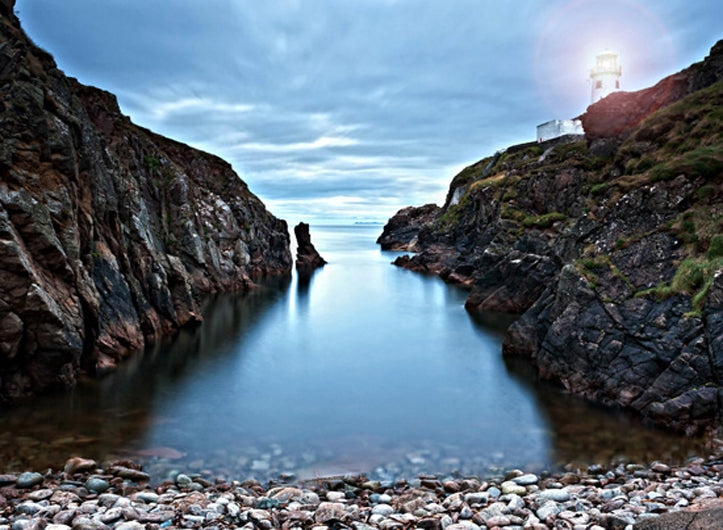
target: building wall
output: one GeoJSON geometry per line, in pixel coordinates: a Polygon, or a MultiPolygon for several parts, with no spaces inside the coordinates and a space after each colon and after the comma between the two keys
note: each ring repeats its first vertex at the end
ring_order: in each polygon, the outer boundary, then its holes
{"type": "Polygon", "coordinates": [[[605,74],[598,74],[596,77],[592,78],[592,86],[591,103],[594,103],[605,97],[611,93],[620,89],[619,80],[619,74],[615,73],[607,73],[605,74]]]}
{"type": "Polygon", "coordinates": [[[574,134],[583,135],[584,131],[580,120],[552,120],[537,126],[537,141],[542,142],[565,135],[574,134]]]}

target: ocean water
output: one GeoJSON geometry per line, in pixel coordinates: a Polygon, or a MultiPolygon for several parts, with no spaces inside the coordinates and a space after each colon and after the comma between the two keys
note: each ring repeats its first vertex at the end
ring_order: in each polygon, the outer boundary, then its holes
{"type": "Polygon", "coordinates": [[[352,225],[348,226],[311,226],[312,241],[328,263],[309,279],[269,283],[246,295],[222,295],[205,300],[203,326],[182,332],[132,359],[108,377],[83,382],[73,393],[42,398],[0,413],[0,460],[5,470],[59,468],[68,456],[79,455],[104,460],[126,458],[138,460],[158,481],[180,470],[233,479],[258,478],[295,480],[360,472],[379,479],[412,478],[421,474],[488,475],[513,466],[535,471],[594,463],[676,461],[705,452],[702,442],[648,428],[622,413],[595,407],[541,382],[524,362],[506,362],[500,352],[506,318],[470,316],[463,307],[467,292],[437,279],[400,269],[390,264],[398,253],[381,251],[375,243],[381,226],[352,225]]]}

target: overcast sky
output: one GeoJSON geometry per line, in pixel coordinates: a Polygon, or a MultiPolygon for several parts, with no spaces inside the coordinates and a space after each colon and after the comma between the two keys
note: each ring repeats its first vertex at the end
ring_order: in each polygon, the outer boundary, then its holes
{"type": "Polygon", "coordinates": [[[401,207],[442,201],[450,180],[458,170],[508,145],[535,139],[535,125],[554,118],[570,118],[583,113],[590,99],[589,72],[595,53],[607,48],[621,54],[623,90],[641,89],[703,58],[723,33],[723,1],[705,0],[219,0],[18,0],[16,8],[23,26],[36,43],[53,54],[62,70],[84,82],[116,93],[122,109],[135,123],[225,158],[273,212],[291,223],[368,220],[384,221],[401,207]]]}

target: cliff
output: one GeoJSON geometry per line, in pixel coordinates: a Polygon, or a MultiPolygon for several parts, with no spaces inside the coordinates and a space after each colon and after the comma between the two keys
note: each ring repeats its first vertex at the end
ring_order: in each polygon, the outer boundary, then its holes
{"type": "Polygon", "coordinates": [[[197,299],[199,293],[249,289],[258,277],[290,274],[291,261],[287,223],[272,216],[225,161],[135,126],[120,111],[114,95],[83,85],[59,72],[52,57],[35,46],[23,32],[13,12],[13,0],[0,1],[0,399],[15,398],[55,388],[72,386],[80,371],[103,372],[159,335],[201,320],[197,299]]]}
{"type": "Polygon", "coordinates": [[[398,258],[395,263],[413,270],[435,273],[447,281],[470,287],[467,308],[471,311],[499,311],[521,314],[507,332],[503,354],[528,358],[542,378],[558,382],[571,392],[603,403],[631,409],[658,424],[693,432],[711,426],[720,426],[723,407],[723,132],[723,41],[714,46],[708,58],[648,89],[637,93],[616,93],[589,107],[583,117],[586,139],[570,137],[509,148],[464,169],[451,183],[445,205],[426,222],[414,227],[408,221],[430,213],[405,209],[391,219],[380,238],[388,248],[405,248],[420,253],[398,258]]]}

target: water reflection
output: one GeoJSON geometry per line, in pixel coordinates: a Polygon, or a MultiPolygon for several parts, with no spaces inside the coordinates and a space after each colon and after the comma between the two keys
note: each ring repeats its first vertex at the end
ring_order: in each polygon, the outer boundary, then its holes
{"type": "Polygon", "coordinates": [[[60,465],[73,454],[100,459],[126,455],[140,460],[159,479],[177,468],[232,478],[271,478],[289,472],[300,478],[350,472],[366,472],[379,478],[434,473],[486,474],[504,465],[540,469],[570,462],[606,461],[619,455],[644,461],[667,457],[671,447],[682,457],[699,448],[696,442],[649,430],[623,416],[592,407],[538,382],[527,367],[501,358],[501,332],[510,320],[493,314],[470,318],[463,308],[466,292],[437,280],[390,266],[396,254],[380,251],[374,243],[378,227],[340,227],[311,230],[315,245],[330,262],[312,276],[264,286],[245,296],[222,295],[204,301],[204,324],[164,341],[105,379],[85,382],[71,394],[40,399],[27,406],[4,412],[0,417],[0,458],[8,470],[60,465]]]}
{"type": "Polygon", "coordinates": [[[539,412],[545,415],[548,428],[546,435],[550,440],[551,460],[557,467],[571,466],[575,468],[585,468],[591,464],[609,465],[619,462],[639,462],[648,463],[659,460],[675,463],[682,463],[693,455],[705,454],[706,448],[702,439],[689,438],[645,425],[642,420],[622,410],[597,405],[582,398],[571,396],[558,387],[546,382],[539,382],[533,368],[522,358],[505,359],[508,375],[528,387],[537,404],[539,412]]]}

